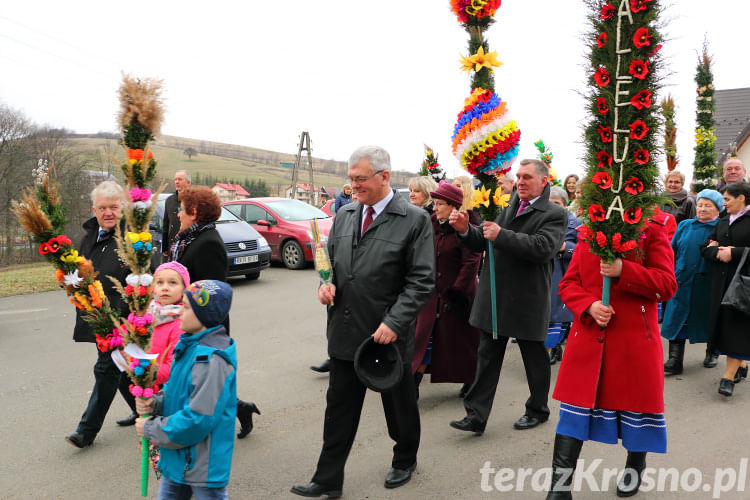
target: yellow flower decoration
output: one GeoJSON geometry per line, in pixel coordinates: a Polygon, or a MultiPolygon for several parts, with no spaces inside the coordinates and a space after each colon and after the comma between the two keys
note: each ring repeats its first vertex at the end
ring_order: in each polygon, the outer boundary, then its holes
{"type": "Polygon", "coordinates": [[[136,242],[140,241],[140,233],[136,233],[130,232],[127,235],[129,240],[131,244],[138,243],[136,242]]]}
{"type": "Polygon", "coordinates": [[[500,67],[503,63],[497,60],[497,52],[493,51],[485,54],[484,49],[481,45],[474,55],[467,57],[461,56],[461,68],[465,71],[478,71],[483,67],[489,68],[491,72],[494,72],[493,67],[500,67]]]}
{"type": "Polygon", "coordinates": [[[73,249],[61,256],[60,260],[67,263],[76,263],[84,261],[83,257],[80,257],[77,250],[73,249]]]}
{"type": "Polygon", "coordinates": [[[471,204],[472,208],[477,208],[481,205],[485,205],[484,206],[489,208],[491,191],[486,189],[482,184],[479,189],[475,189],[474,194],[474,198],[471,204]]]}
{"type": "Polygon", "coordinates": [[[139,236],[139,239],[144,242],[148,242],[152,240],[152,236],[151,233],[147,232],[141,232],[139,236]]]}
{"type": "Polygon", "coordinates": [[[494,204],[500,207],[504,208],[509,205],[508,201],[510,197],[510,194],[502,194],[501,188],[498,187],[495,191],[493,198],[494,204]]]}

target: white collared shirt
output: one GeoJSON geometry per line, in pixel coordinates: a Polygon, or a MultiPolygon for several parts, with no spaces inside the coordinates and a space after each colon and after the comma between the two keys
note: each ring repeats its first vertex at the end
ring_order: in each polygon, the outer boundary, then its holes
{"type": "MultiPolygon", "coordinates": [[[[392,189],[390,189],[388,194],[384,198],[377,202],[372,206],[374,210],[373,218],[373,222],[383,211],[388,204],[392,199],[394,197],[394,193],[392,189]]],[[[370,205],[362,205],[362,224],[359,231],[361,231],[363,226],[366,215],[367,210],[370,205]]]]}

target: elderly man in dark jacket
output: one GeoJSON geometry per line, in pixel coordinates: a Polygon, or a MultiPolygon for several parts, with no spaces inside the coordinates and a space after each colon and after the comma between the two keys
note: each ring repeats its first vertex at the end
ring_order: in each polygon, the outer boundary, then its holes
{"type": "Polygon", "coordinates": [[[169,261],[169,252],[176,235],[180,230],[180,221],[178,215],[180,205],[179,194],[191,184],[191,175],[185,170],[178,170],[175,174],[174,180],[175,192],[166,199],[164,208],[162,241],[162,253],[164,262],[169,261]]]}
{"type": "Polygon", "coordinates": [[[562,246],[568,224],[567,211],[549,201],[548,168],[539,160],[523,160],[517,172],[516,193],[494,223],[486,222],[480,227],[469,225],[467,212],[454,212],[449,220],[466,246],[475,250],[486,249],[487,241],[493,242],[496,284],[498,339],[493,339],[492,333],[490,284],[486,261],[481,270],[479,284],[469,323],[482,330],[479,347],[476,377],[464,400],[467,416],[461,420],[451,422],[451,426],[460,430],[483,433],[491,410],[509,337],[516,338],[521,351],[531,395],[527,401],[525,414],[513,425],[517,429],[532,428],[548,419],[549,411],[547,404],[550,380],[550,368],[548,356],[544,346],[550,312],[550,290],[554,256],[562,246]]]}
{"type": "MultiPolygon", "coordinates": [[[[94,216],[83,224],[85,234],[79,247],[79,253],[90,260],[102,284],[105,295],[114,311],[123,308],[122,298],[115,288],[109,277],[116,279],[124,286],[126,277],[130,270],[117,254],[117,246],[114,238],[115,226],[119,223],[123,230],[122,207],[126,192],[114,181],[104,181],[94,188],[91,194],[94,216]]],[[[103,352],[98,349],[98,358],[94,366],[95,383],[86,409],[74,433],[66,437],[67,441],[75,447],[82,448],[90,445],[101,428],[107,413],[121,382],[121,374],[111,358],[109,349],[103,352]]],[[[90,326],[81,316],[80,311],[76,309],[77,315],[73,338],[77,342],[96,342],[95,336],[90,326]]],[[[132,416],[117,422],[121,425],[132,425],[136,420],[132,416]]],[[[120,390],[127,390],[127,378],[124,378],[124,387],[120,390]]]]}
{"type": "Polygon", "coordinates": [[[321,284],[318,294],[320,302],[328,305],[327,338],[331,367],[324,427],[324,442],[315,473],[309,485],[292,487],[292,493],[308,497],[341,496],[345,463],[355,437],[366,389],[355,373],[353,359],[358,346],[369,337],[382,344],[395,343],[404,363],[402,380],[391,390],[381,394],[389,435],[395,442],[392,466],[385,479],[385,488],[394,488],[406,483],[415,467],[420,435],[420,426],[415,387],[409,364],[413,353],[415,321],[418,313],[428,299],[434,287],[433,233],[428,213],[411,205],[390,188],[390,159],[387,151],[375,146],[358,148],[350,157],[348,174],[353,190],[357,193],[358,202],[343,206],[337,214],[327,243],[333,269],[333,285],[321,284]]]}

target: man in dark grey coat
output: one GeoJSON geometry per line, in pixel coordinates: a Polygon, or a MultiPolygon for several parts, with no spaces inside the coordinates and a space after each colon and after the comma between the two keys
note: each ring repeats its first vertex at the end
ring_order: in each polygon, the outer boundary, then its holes
{"type": "Polygon", "coordinates": [[[385,488],[394,488],[406,483],[415,468],[420,435],[419,415],[410,364],[413,351],[415,322],[418,313],[428,299],[434,287],[433,231],[428,214],[397,195],[390,187],[390,157],[386,151],[376,146],[366,146],[356,150],[349,159],[348,177],[359,201],[340,208],[329,236],[328,248],[333,270],[333,285],[321,284],[318,292],[320,303],[328,305],[327,338],[331,367],[324,426],[324,442],[315,473],[309,485],[292,487],[292,493],[307,497],[340,496],[344,477],[344,466],[355,437],[366,389],[355,373],[353,359],[358,346],[369,337],[382,344],[394,343],[401,353],[403,364],[403,377],[393,389],[381,394],[389,435],[395,442],[392,466],[386,477],[385,488]]]}
{"type": "Polygon", "coordinates": [[[544,343],[546,337],[550,311],[550,293],[553,258],[563,243],[568,220],[566,210],[549,201],[548,168],[539,160],[522,160],[516,175],[516,193],[494,223],[486,222],[480,227],[469,225],[466,212],[453,212],[449,223],[456,229],[463,244],[476,251],[487,249],[487,241],[493,241],[498,338],[493,340],[489,272],[486,268],[486,259],[481,271],[478,289],[470,317],[470,324],[482,330],[475,380],[465,397],[464,404],[467,414],[463,420],[450,422],[452,427],[481,434],[484,430],[491,410],[509,337],[516,337],[521,352],[531,395],[527,401],[525,414],[513,425],[518,429],[532,428],[548,419],[549,411],[547,405],[550,380],[550,366],[544,343]]]}
{"type": "Polygon", "coordinates": [[[162,231],[162,250],[163,262],[169,261],[169,253],[176,235],[180,229],[180,222],[177,214],[180,207],[179,195],[182,190],[191,185],[191,175],[185,170],[178,170],[174,176],[175,193],[169,196],[165,201],[162,231]]]}

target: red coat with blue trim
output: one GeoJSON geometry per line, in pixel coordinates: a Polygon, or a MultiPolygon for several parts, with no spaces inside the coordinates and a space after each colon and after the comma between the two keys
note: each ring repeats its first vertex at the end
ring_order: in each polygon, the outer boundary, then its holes
{"type": "Polygon", "coordinates": [[[574,316],[553,396],[557,400],[582,407],[650,413],[664,413],[663,393],[664,381],[662,346],[657,319],[657,302],[671,299],[678,288],[674,274],[674,255],[663,226],[649,222],[638,248],[624,256],[621,276],[612,279],[610,303],[616,312],[607,327],[601,330],[587,311],[590,305],[601,298],[602,280],[599,257],[589,251],[589,244],[583,240],[579,240],[569,267],[559,286],[559,294],[574,316]]]}

